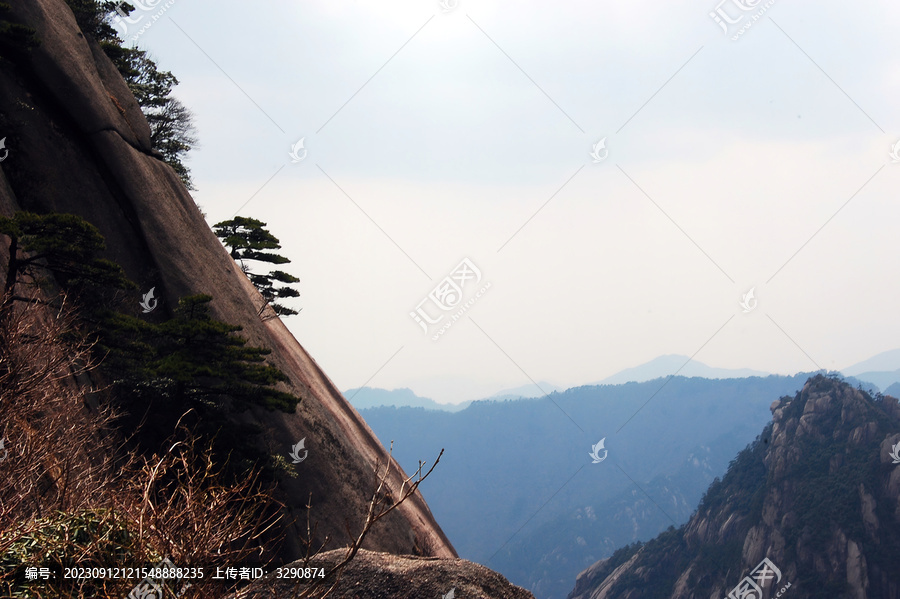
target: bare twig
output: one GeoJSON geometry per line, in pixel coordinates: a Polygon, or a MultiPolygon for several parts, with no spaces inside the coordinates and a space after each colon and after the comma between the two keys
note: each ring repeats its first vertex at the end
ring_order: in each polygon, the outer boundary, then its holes
{"type": "MultiPolygon", "coordinates": [[[[378,483],[367,508],[367,512],[362,529],[347,549],[344,558],[326,573],[323,580],[327,581],[334,577],[332,584],[318,599],[325,599],[335,590],[347,565],[354,559],[374,524],[396,509],[417,491],[419,486],[432,472],[439,462],[444,452],[443,448],[430,468],[423,474],[423,469],[426,463],[420,460],[418,468],[412,475],[404,479],[399,490],[399,498],[395,500],[388,494],[383,493],[393,462],[392,453],[393,445],[392,441],[383,473],[378,478],[378,483]]],[[[310,598],[319,589],[323,582],[316,581],[296,597],[302,599],[310,598]]],[[[374,470],[377,475],[380,466],[376,463],[374,470]]]]}

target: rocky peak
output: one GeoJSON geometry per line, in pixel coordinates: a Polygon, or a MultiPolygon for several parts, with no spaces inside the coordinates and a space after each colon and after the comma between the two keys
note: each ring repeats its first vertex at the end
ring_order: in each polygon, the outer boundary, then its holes
{"type": "Polygon", "coordinates": [[[789,582],[791,597],[900,597],[900,559],[896,552],[900,545],[900,464],[895,464],[889,452],[900,440],[900,408],[894,397],[874,397],[833,377],[813,376],[794,397],[784,397],[772,404],[773,419],[760,436],[732,462],[726,475],[712,484],[690,522],[639,547],[627,548],[583,572],[570,599],[590,599],[649,596],[652,588],[655,596],[676,598],[725,596],[766,559],[777,568],[780,576],[765,580],[763,597],[772,596],[789,582]]]}

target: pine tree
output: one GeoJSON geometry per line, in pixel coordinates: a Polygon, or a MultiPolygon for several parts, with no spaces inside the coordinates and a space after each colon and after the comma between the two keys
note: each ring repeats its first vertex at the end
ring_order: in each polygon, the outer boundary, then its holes
{"type": "Polygon", "coordinates": [[[192,112],[171,94],[178,81],[171,72],[161,71],[146,51],[133,47],[126,47],[113,26],[117,19],[129,16],[136,8],[125,2],[115,2],[108,0],[66,0],[82,32],[97,41],[104,52],[113,62],[133,93],[150,126],[152,147],[161,153],[165,162],[170,165],[189,190],[195,190],[189,168],[183,163],[187,153],[197,143],[192,112]]]}
{"type": "Polygon", "coordinates": [[[189,169],[183,164],[183,159],[197,142],[191,111],[172,95],[173,88],[179,83],[177,79],[171,72],[159,70],[158,65],[141,51],[129,57],[128,62],[126,81],[128,85],[142,109],[151,131],[151,146],[163,155],[164,161],[172,167],[189,190],[195,190],[189,169]]]}
{"type": "Polygon", "coordinates": [[[76,215],[53,213],[42,215],[21,211],[10,217],[0,216],[0,233],[9,238],[4,290],[5,301],[16,299],[12,295],[17,284],[21,283],[36,286],[43,280],[42,273],[52,272],[58,282],[69,291],[78,294],[108,287],[123,289],[134,289],[135,285],[127,279],[122,268],[113,262],[95,256],[105,249],[105,241],[97,228],[76,215]]]}
{"type": "Polygon", "coordinates": [[[280,298],[299,297],[299,291],[287,286],[299,282],[299,279],[281,270],[276,270],[263,274],[250,271],[244,261],[255,261],[273,264],[285,264],[291,261],[287,258],[271,251],[281,248],[279,240],[266,229],[266,223],[252,218],[238,216],[232,219],[214,224],[214,231],[228,249],[233,259],[240,262],[242,271],[247,275],[266,301],[266,305],[270,305],[277,314],[283,316],[294,315],[299,312],[276,302],[280,298]]]}
{"type": "Polygon", "coordinates": [[[36,36],[36,31],[32,28],[20,23],[13,22],[6,19],[11,8],[7,2],[0,2],[0,59],[7,59],[14,62],[18,59],[24,57],[30,48],[37,47],[40,43],[36,36]]]}
{"type": "Polygon", "coordinates": [[[120,265],[96,256],[105,249],[105,241],[97,228],[76,215],[52,213],[44,215],[18,211],[13,217],[0,217],[0,233],[9,239],[2,302],[7,305],[15,300],[38,301],[32,298],[15,295],[19,286],[48,288],[52,279],[64,293],[81,301],[83,317],[98,321],[100,341],[97,355],[106,355],[106,366],[114,379],[126,383],[129,388],[164,387],[166,397],[222,411],[241,410],[252,404],[291,412],[299,400],[290,394],[276,390],[273,386],[288,379],[281,371],[264,361],[271,350],[250,346],[237,333],[241,327],[214,320],[210,314],[211,295],[199,295],[182,298],[172,318],[158,324],[112,310],[101,300],[117,289],[135,289],[136,285],[127,279],[120,265]]]}
{"type": "Polygon", "coordinates": [[[281,371],[264,361],[270,350],[246,345],[246,340],[236,334],[242,327],[214,320],[210,313],[211,296],[202,294],[180,298],[173,318],[158,324],[120,313],[110,313],[105,323],[100,348],[108,353],[107,367],[114,375],[117,385],[128,389],[130,396],[156,396],[184,407],[190,406],[204,413],[241,411],[252,405],[291,412],[299,400],[291,394],[274,389],[274,385],[288,379],[281,371]]]}

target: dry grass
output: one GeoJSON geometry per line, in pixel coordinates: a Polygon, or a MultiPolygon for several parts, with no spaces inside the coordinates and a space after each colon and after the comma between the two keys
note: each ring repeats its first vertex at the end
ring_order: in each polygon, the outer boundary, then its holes
{"type": "MultiPolygon", "coordinates": [[[[0,433],[5,442],[0,454],[0,520],[0,597],[125,597],[138,580],[23,582],[25,566],[150,566],[167,556],[177,567],[231,565],[258,558],[259,538],[277,522],[278,505],[259,485],[257,475],[251,471],[238,485],[226,484],[205,448],[200,448],[188,430],[179,426],[163,452],[143,457],[125,449],[125,440],[116,427],[116,415],[108,406],[106,390],[96,386],[90,345],[78,333],[75,317],[63,298],[52,308],[39,301],[10,301],[0,304],[0,433]]],[[[226,591],[222,586],[198,583],[188,589],[183,597],[215,597],[226,591]]]]}
{"type": "MultiPolygon", "coordinates": [[[[212,460],[211,444],[201,447],[189,429],[177,424],[171,438],[154,455],[141,455],[126,449],[127,441],[117,426],[118,417],[109,406],[109,391],[98,386],[91,345],[79,334],[76,317],[62,297],[55,307],[31,297],[31,301],[0,302],[0,430],[5,446],[0,452],[0,502],[0,596],[30,598],[73,597],[124,598],[141,579],[23,581],[26,566],[79,567],[152,566],[167,557],[177,568],[204,567],[207,577],[165,595],[192,598],[220,597],[235,590],[209,580],[210,569],[262,561],[263,537],[278,524],[282,506],[259,484],[258,473],[250,471],[238,483],[226,483],[222,471],[212,460]]],[[[378,482],[358,534],[347,532],[354,540],[341,560],[317,583],[287,592],[289,596],[322,599],[331,596],[345,567],[353,560],[373,526],[413,495],[440,459],[440,454],[427,473],[420,468],[404,481],[396,497],[385,490],[393,461],[374,467],[378,482]]],[[[323,547],[312,547],[316,527],[308,527],[308,563],[323,547]]]]}

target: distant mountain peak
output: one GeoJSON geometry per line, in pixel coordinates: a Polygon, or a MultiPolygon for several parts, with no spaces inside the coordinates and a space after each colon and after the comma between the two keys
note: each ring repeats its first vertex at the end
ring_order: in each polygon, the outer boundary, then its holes
{"type": "Polygon", "coordinates": [[[841,372],[847,375],[856,376],[866,372],[892,372],[900,369],[900,348],[897,348],[879,353],[863,361],[841,369],[841,372]]]}
{"type": "Polygon", "coordinates": [[[696,360],[692,360],[687,356],[675,354],[666,354],[638,366],[625,369],[600,381],[599,384],[621,384],[631,382],[644,382],[650,380],[672,376],[698,377],[714,379],[733,378],[743,378],[753,376],[768,376],[769,373],[745,368],[737,369],[731,369],[712,367],[696,360]]]}
{"type": "Polygon", "coordinates": [[[528,398],[538,398],[554,392],[562,391],[564,389],[545,381],[540,381],[536,383],[532,383],[513,388],[505,389],[492,395],[487,399],[528,398]]]}
{"type": "Polygon", "coordinates": [[[345,390],[343,395],[357,410],[361,410],[382,407],[412,407],[453,412],[464,409],[472,402],[464,402],[456,404],[445,404],[439,403],[429,398],[417,396],[410,388],[399,388],[390,390],[368,387],[362,387],[345,390]]]}

